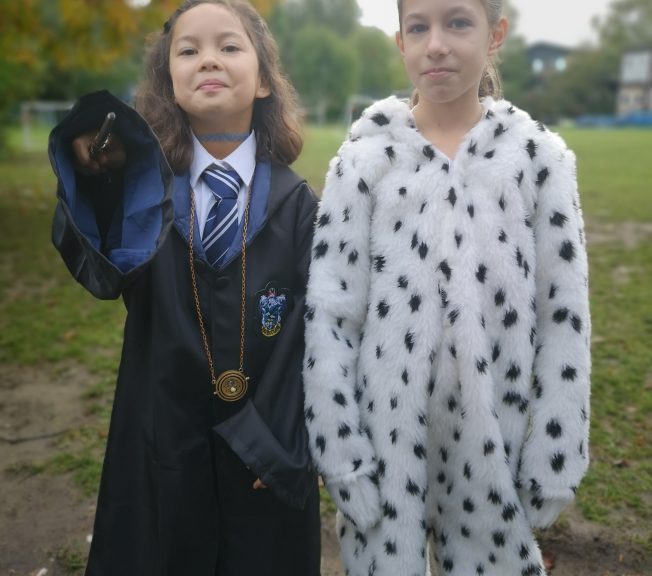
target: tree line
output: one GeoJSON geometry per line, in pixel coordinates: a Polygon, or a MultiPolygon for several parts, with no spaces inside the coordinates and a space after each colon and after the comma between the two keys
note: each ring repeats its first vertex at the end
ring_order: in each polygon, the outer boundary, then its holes
{"type": "MultiPolygon", "coordinates": [[[[100,88],[107,88],[127,98],[140,73],[145,36],[157,29],[178,4],[178,0],[154,0],[145,8],[133,8],[124,0],[94,0],[90,2],[75,0],[24,0],[4,3],[0,32],[0,121],[3,125],[16,116],[20,101],[28,100],[75,100],[81,93],[100,88]]],[[[267,20],[278,42],[285,69],[297,88],[308,111],[317,111],[328,119],[340,119],[349,95],[358,93],[378,98],[393,92],[409,93],[410,86],[393,39],[377,29],[359,25],[360,10],[355,0],[251,0],[267,20]]],[[[652,3],[648,0],[614,0],[606,17],[593,23],[599,40],[596,44],[583,46],[574,51],[564,72],[538,76],[533,73],[528,60],[526,43],[518,31],[518,14],[508,5],[512,34],[502,54],[500,66],[507,98],[542,118],[574,117],[580,114],[610,114],[614,111],[622,52],[631,47],[652,46],[652,3]]]]}

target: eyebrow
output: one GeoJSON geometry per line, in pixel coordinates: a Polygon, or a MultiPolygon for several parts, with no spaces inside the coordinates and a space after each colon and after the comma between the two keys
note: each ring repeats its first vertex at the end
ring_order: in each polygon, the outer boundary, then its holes
{"type": "MultiPolygon", "coordinates": [[[[446,9],[445,14],[447,16],[453,15],[458,13],[462,13],[469,14],[471,10],[470,11],[469,7],[463,4],[456,4],[446,9]]],[[[421,12],[406,12],[404,16],[404,20],[413,19],[419,20],[428,19],[428,14],[421,12]]]]}
{"type": "MultiPolygon", "coordinates": [[[[240,39],[244,39],[243,35],[237,32],[233,31],[228,31],[217,34],[216,36],[218,40],[223,40],[231,38],[240,39]]],[[[198,42],[198,37],[192,34],[188,34],[180,37],[175,40],[173,44],[177,44],[181,42],[198,42]]]]}

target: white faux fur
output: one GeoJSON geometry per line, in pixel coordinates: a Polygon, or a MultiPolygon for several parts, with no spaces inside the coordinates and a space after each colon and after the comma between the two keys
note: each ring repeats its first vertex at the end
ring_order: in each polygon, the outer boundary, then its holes
{"type": "Polygon", "coordinates": [[[330,165],[316,228],[308,292],[305,366],[306,412],[313,457],[341,513],[338,522],[343,560],[350,576],[423,576],[426,572],[426,537],[432,533],[439,574],[512,576],[544,575],[541,556],[530,527],[548,525],[572,497],[588,466],[589,352],[590,327],[586,254],[576,186],[575,159],[560,138],[505,101],[484,100],[485,117],[470,131],[452,162],[418,133],[408,105],[391,97],[368,108],[330,165]]]}

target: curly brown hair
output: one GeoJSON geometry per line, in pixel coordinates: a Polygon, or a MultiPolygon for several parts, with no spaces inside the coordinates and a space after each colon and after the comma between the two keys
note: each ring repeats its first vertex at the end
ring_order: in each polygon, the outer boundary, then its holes
{"type": "Polygon", "coordinates": [[[266,156],[277,163],[288,165],[294,162],[300,153],[303,146],[302,116],[296,91],[282,71],[277,44],[263,18],[250,4],[241,0],[185,0],[166,22],[163,30],[150,36],[144,64],[144,74],[136,92],[134,103],[136,109],[147,121],[158,138],[168,162],[174,172],[178,174],[187,170],[192,162],[193,152],[192,131],[186,114],[175,102],[170,71],[170,48],[174,26],[180,15],[198,5],[205,3],[221,5],[230,11],[240,20],[256,51],[262,83],[270,89],[270,96],[255,100],[252,121],[252,126],[256,134],[258,156],[266,156]]]}

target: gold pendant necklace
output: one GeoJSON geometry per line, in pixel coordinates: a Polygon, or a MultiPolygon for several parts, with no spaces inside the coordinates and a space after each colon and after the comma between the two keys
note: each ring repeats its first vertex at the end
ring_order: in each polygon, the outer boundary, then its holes
{"type": "Polygon", "coordinates": [[[194,236],[195,204],[193,192],[190,188],[189,254],[190,268],[194,301],[205,353],[208,362],[212,384],[214,388],[213,394],[218,396],[222,401],[234,402],[243,398],[247,392],[249,378],[244,375],[245,314],[246,306],[246,242],[251,195],[249,192],[245,209],[243,224],[241,268],[242,272],[241,279],[241,311],[240,334],[240,361],[238,370],[227,370],[216,377],[207,336],[201,311],[194,265],[194,249],[193,244],[194,236]]]}

